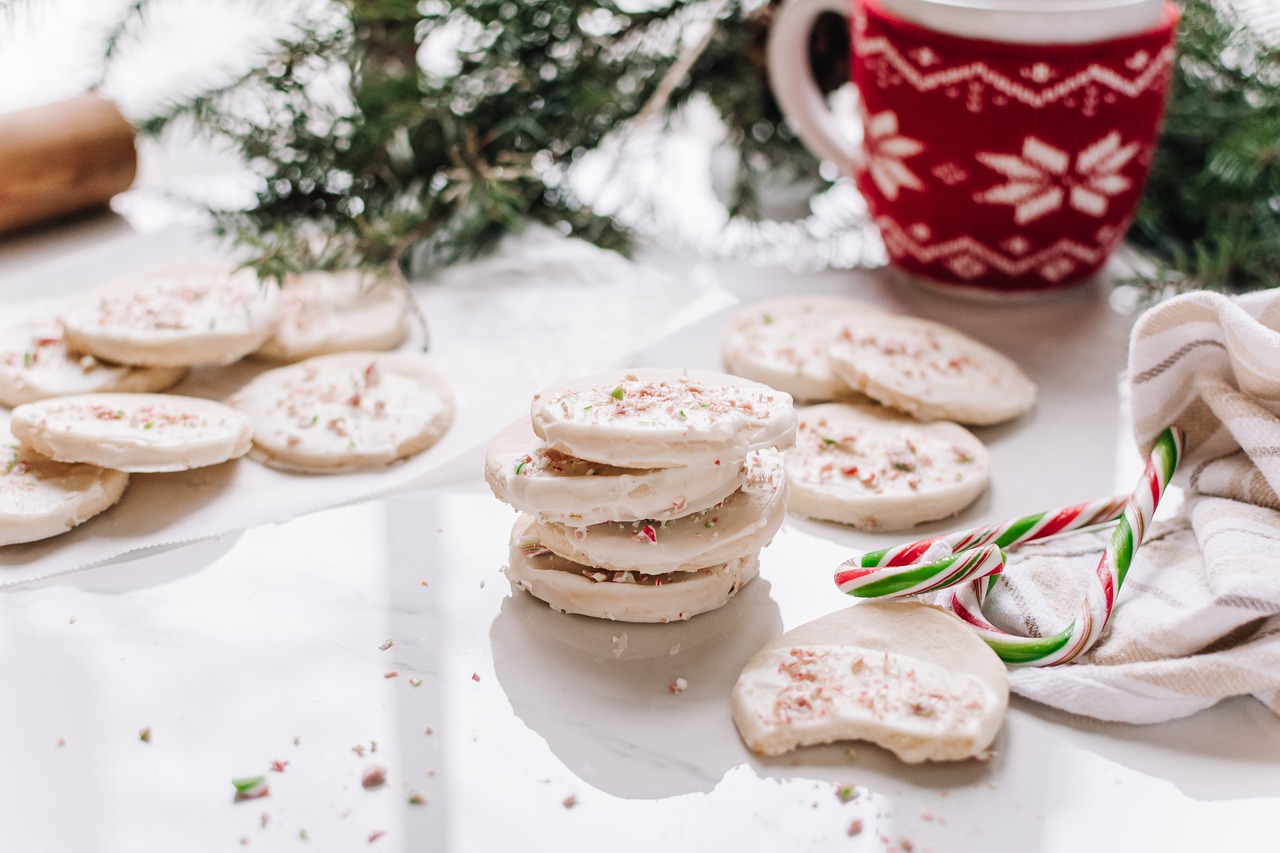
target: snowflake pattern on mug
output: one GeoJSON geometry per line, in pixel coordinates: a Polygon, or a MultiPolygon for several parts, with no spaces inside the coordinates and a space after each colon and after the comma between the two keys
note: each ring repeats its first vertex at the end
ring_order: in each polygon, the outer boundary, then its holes
{"type": "Polygon", "coordinates": [[[1120,133],[1113,131],[1076,154],[1074,170],[1069,154],[1033,136],[1025,137],[1020,155],[985,152],[975,154],[977,160],[1007,178],[1005,182],[975,195],[975,200],[982,203],[1011,205],[1014,209],[1014,219],[1020,226],[1062,209],[1064,202],[1077,211],[1095,217],[1102,217],[1107,213],[1109,199],[1131,188],[1134,183],[1121,172],[1141,149],[1141,143],[1135,141],[1122,146],[1120,133]]]}
{"type": "Polygon", "coordinates": [[[897,199],[901,188],[920,190],[924,188],[922,181],[903,161],[923,152],[925,147],[920,141],[900,135],[898,131],[898,117],[893,111],[884,111],[866,118],[865,148],[868,172],[875,185],[886,198],[892,200],[897,199]]]}

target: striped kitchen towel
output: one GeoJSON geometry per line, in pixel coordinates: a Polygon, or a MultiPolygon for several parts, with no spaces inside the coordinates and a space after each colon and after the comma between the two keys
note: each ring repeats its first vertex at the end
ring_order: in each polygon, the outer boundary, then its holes
{"type": "MultiPolygon", "coordinates": [[[[1165,426],[1177,425],[1187,432],[1186,452],[1174,482],[1186,495],[1185,507],[1175,520],[1153,525],[1127,576],[1108,630],[1095,647],[1071,665],[1013,671],[1010,685],[1017,693],[1069,711],[1109,721],[1154,722],[1188,715],[1230,696],[1252,695],[1280,715],[1280,290],[1232,298],[1205,292],[1175,296],[1140,316],[1132,335],[1128,369],[1135,437],[1144,456],[1165,426]]],[[[1055,629],[1068,621],[1110,532],[1103,531],[1054,540],[1017,550],[991,615],[1024,632],[1055,629]]]]}

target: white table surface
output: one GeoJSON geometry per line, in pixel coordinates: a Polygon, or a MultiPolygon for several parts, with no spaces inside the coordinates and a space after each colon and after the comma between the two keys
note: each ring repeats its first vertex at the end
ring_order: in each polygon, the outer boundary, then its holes
{"type": "MultiPolygon", "coordinates": [[[[262,849],[336,851],[797,850],[1032,851],[1269,849],[1280,813],[1280,721],[1252,699],[1230,700],[1186,720],[1151,726],[1098,724],[1015,698],[990,762],[909,767],[869,744],[812,748],[767,761],[748,754],[731,724],[728,693],[745,659],[772,636],[848,603],[829,580],[836,563],[855,552],[901,541],[792,518],[762,558],[761,576],[722,610],[673,625],[629,625],[561,615],[509,587],[501,573],[512,512],[488,494],[478,446],[450,465],[440,485],[154,553],[0,594],[0,849],[6,853],[262,849]],[[270,796],[234,804],[231,778],[266,774],[270,796]],[[373,763],[387,768],[388,784],[364,791],[361,775],[373,763]],[[858,798],[842,803],[840,785],[857,785],[858,798]],[[667,689],[678,676],[689,684],[681,695],[667,689]]],[[[1113,311],[1098,286],[1044,304],[994,307],[955,302],[896,284],[883,274],[828,273],[804,276],[724,262],[701,268],[745,301],[783,292],[844,293],[950,323],[1012,354],[1041,386],[1036,411],[1013,424],[977,431],[993,450],[993,488],[964,514],[921,532],[968,526],[1126,490],[1140,467],[1121,414],[1119,384],[1130,319],[1113,311]]],[[[0,242],[0,291],[48,256],[124,237],[127,227],[110,217],[0,242]]],[[[630,363],[717,368],[723,312],[632,358],[630,363]]],[[[643,260],[684,276],[698,262],[651,249],[643,260]]]]}

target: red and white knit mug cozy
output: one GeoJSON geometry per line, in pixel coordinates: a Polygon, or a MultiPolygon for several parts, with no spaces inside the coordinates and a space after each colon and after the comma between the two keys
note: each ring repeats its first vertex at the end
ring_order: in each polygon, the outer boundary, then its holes
{"type": "MultiPolygon", "coordinates": [[[[1108,40],[1066,44],[1026,44],[980,40],[942,33],[892,17],[873,0],[862,0],[853,11],[853,79],[859,91],[864,137],[852,170],[896,268],[934,282],[1000,293],[1046,291],[1078,282],[1096,272],[1122,240],[1134,214],[1153,154],[1174,57],[1175,9],[1168,5],[1163,24],[1138,34],[1108,40]]],[[[790,117],[795,103],[782,105],[790,117]]],[[[803,55],[787,62],[808,62],[803,55]]]]}

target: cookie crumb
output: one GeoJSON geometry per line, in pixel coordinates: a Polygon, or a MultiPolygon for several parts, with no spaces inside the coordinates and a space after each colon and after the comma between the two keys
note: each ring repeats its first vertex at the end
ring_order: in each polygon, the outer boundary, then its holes
{"type": "Polygon", "coordinates": [[[565,809],[573,809],[577,804],[576,795],[570,795],[561,802],[565,809]]]}
{"type": "Polygon", "coordinates": [[[384,651],[388,650],[394,645],[394,641],[392,639],[388,639],[378,646],[379,650],[384,651]]]}
{"type": "Polygon", "coordinates": [[[374,790],[382,787],[387,782],[387,769],[381,765],[373,764],[366,768],[362,776],[361,782],[362,786],[365,790],[374,790]]]}

